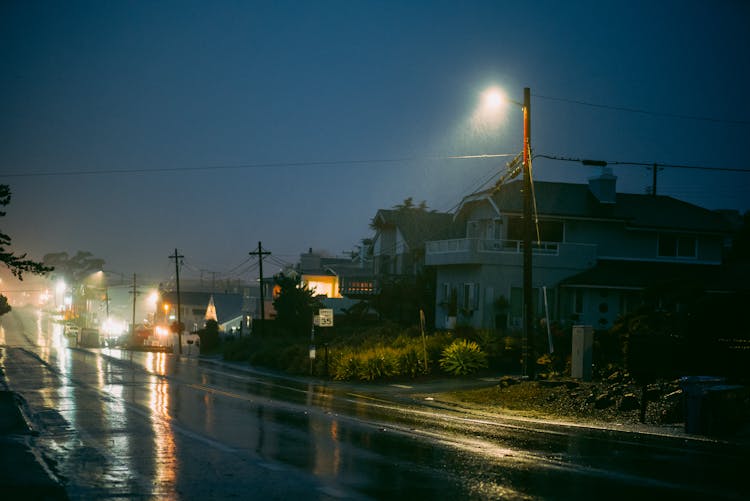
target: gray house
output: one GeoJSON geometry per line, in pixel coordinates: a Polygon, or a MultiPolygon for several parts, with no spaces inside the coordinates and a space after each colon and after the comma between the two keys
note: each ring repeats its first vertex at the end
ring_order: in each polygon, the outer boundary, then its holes
{"type": "MultiPolygon", "coordinates": [[[[608,329],[619,314],[628,312],[641,303],[644,292],[686,280],[707,281],[719,271],[730,226],[721,214],[670,197],[616,193],[616,178],[608,168],[589,179],[588,185],[550,182],[534,182],[537,219],[533,245],[533,284],[534,312],[539,319],[547,313],[551,320],[589,324],[598,329],[608,329]]],[[[481,328],[520,328],[522,320],[522,182],[514,181],[494,189],[473,194],[465,198],[454,216],[454,223],[463,228],[464,238],[431,241],[426,244],[425,264],[436,268],[437,302],[435,319],[437,328],[450,328],[454,323],[481,328]]]]}

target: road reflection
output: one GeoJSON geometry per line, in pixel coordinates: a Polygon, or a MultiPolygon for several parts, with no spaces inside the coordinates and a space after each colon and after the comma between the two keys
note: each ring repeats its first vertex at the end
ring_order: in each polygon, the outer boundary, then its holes
{"type": "Polygon", "coordinates": [[[167,357],[165,353],[148,353],[146,360],[146,369],[153,374],[149,379],[149,395],[150,423],[153,434],[154,462],[154,477],[153,482],[159,492],[174,492],[177,476],[175,435],[170,422],[170,389],[168,380],[163,377],[166,372],[166,361],[167,357]]]}

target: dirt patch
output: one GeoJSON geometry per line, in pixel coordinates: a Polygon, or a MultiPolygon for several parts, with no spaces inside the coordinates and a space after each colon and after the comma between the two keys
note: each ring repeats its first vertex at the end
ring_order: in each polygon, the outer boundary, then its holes
{"type": "Polygon", "coordinates": [[[625,424],[634,424],[640,422],[640,411],[644,392],[647,397],[645,422],[649,424],[672,424],[682,422],[683,418],[682,392],[677,381],[654,383],[644,388],[630,381],[615,379],[597,382],[580,382],[572,380],[525,381],[515,378],[504,378],[498,385],[487,388],[446,393],[441,395],[441,400],[496,409],[532,417],[562,418],[590,422],[605,422],[625,424]]]}

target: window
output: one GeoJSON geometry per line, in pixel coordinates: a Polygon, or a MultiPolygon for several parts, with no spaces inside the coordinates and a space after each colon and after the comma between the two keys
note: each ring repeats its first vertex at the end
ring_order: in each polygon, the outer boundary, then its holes
{"type": "Polygon", "coordinates": [[[473,221],[468,221],[467,226],[467,238],[476,238],[480,237],[480,223],[476,220],[471,220],[473,221]]]}
{"type": "MultiPolygon", "coordinates": [[[[539,236],[542,242],[563,242],[564,232],[564,223],[561,221],[540,220],[538,223],[539,236]]],[[[508,240],[523,240],[523,219],[519,217],[511,217],[508,222],[508,240]]],[[[531,240],[537,240],[536,227],[531,240]]]]}
{"type": "Polygon", "coordinates": [[[478,289],[479,283],[465,283],[464,285],[462,301],[462,307],[467,310],[474,310],[478,309],[478,289]]]}
{"type": "Polygon", "coordinates": [[[441,284],[441,296],[440,296],[443,301],[448,302],[450,299],[450,284],[446,282],[441,284]]]}
{"type": "Polygon", "coordinates": [[[665,235],[663,234],[658,236],[658,257],[665,257],[693,258],[697,257],[697,245],[695,237],[674,235],[665,235]]]}

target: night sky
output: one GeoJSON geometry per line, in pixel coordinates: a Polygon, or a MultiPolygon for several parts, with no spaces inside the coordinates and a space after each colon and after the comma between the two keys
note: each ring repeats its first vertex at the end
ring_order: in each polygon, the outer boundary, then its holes
{"type": "MultiPolygon", "coordinates": [[[[750,170],[750,3],[743,1],[606,2],[402,1],[37,2],[4,0],[0,5],[0,183],[11,185],[13,199],[0,229],[13,238],[12,250],[38,258],[49,252],[86,250],[106,260],[108,270],[158,279],[175,272],[168,255],[176,248],[185,256],[185,274],[196,276],[200,269],[224,274],[246,261],[259,242],[279,260],[293,262],[310,247],[338,256],[372,235],[367,225],[378,209],[391,207],[409,197],[445,212],[501,170],[508,158],[450,159],[460,155],[517,154],[522,148],[522,113],[511,105],[492,121],[474,119],[481,92],[490,85],[501,86],[513,100],[522,100],[524,87],[531,87],[532,147],[535,154],[608,160],[750,170]]],[[[657,191],[709,208],[750,209],[750,173],[667,168],[659,172],[657,191]]],[[[579,164],[536,158],[535,179],[582,183],[597,171],[579,164]]],[[[643,166],[616,165],[619,192],[643,193],[651,183],[651,172],[643,166]]]]}

